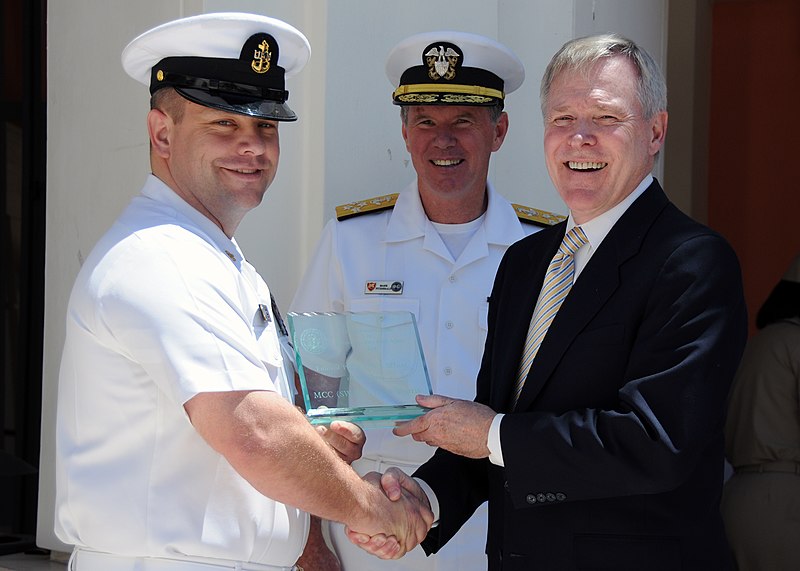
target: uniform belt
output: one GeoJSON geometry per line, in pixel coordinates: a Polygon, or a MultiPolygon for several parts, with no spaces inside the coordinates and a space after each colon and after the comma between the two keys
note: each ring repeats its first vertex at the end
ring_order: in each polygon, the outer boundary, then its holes
{"type": "Polygon", "coordinates": [[[790,473],[800,475],[800,462],[782,461],[775,461],[758,464],[746,465],[735,467],[734,472],[737,473],[762,473],[767,472],[790,473]]]}
{"type": "Polygon", "coordinates": [[[73,552],[68,567],[69,571],[217,571],[222,569],[236,571],[298,571],[298,567],[275,566],[256,563],[199,558],[182,558],[178,559],[154,557],[140,557],[124,556],[77,548],[73,552]]]}

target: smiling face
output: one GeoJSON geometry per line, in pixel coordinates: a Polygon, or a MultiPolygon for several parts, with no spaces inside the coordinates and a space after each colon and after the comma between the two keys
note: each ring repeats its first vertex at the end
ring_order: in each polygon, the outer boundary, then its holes
{"type": "Polygon", "coordinates": [[[245,213],[259,205],[276,172],[279,156],[278,122],[213,109],[184,101],[179,121],[174,121],[170,114],[157,109],[151,110],[148,120],[151,133],[153,172],[186,201],[220,226],[227,235],[231,237],[245,213]]]}
{"type": "Polygon", "coordinates": [[[434,221],[453,222],[448,220],[435,220],[431,213],[430,205],[439,202],[464,201],[477,204],[477,213],[463,222],[473,219],[481,214],[484,203],[486,183],[491,153],[500,148],[508,129],[507,115],[503,112],[497,122],[493,120],[487,108],[476,106],[441,105],[437,106],[409,106],[407,118],[402,127],[402,133],[417,174],[419,191],[429,217],[434,221]]]}
{"type": "Polygon", "coordinates": [[[551,178],[560,195],[569,208],[577,224],[581,224],[611,209],[629,195],[652,169],[655,156],[663,144],[667,123],[667,112],[659,112],[650,118],[644,118],[637,94],[638,77],[635,66],[623,55],[600,59],[586,70],[566,69],[554,78],[544,108],[544,143],[546,164],[551,178]]]}

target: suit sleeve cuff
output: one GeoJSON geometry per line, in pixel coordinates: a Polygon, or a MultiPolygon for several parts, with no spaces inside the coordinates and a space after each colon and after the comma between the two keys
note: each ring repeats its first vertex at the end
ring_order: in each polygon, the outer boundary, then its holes
{"type": "Polygon", "coordinates": [[[434,517],[434,521],[432,527],[436,526],[438,524],[440,515],[440,509],[438,500],[433,490],[424,480],[415,477],[414,479],[420,486],[426,495],[428,499],[434,517]]]}

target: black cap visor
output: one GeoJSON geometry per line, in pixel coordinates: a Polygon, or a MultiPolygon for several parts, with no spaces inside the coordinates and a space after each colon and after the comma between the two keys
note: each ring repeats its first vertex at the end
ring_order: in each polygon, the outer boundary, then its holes
{"type": "Polygon", "coordinates": [[[159,61],[151,70],[150,93],[166,87],[173,87],[185,98],[200,105],[254,117],[278,121],[295,121],[297,116],[286,103],[288,96],[284,81],[285,70],[276,64],[278,48],[269,34],[255,34],[246,41],[239,59],[186,56],[167,57],[159,61]],[[263,45],[259,45],[258,55],[269,55],[271,60],[253,59],[254,44],[263,39],[263,45]],[[272,51],[265,52],[268,38],[273,45],[272,51]]]}
{"type": "Polygon", "coordinates": [[[201,89],[181,87],[175,87],[177,92],[190,101],[197,104],[216,109],[259,118],[278,121],[297,121],[297,116],[285,102],[250,97],[239,94],[220,92],[211,93],[201,89]]]}

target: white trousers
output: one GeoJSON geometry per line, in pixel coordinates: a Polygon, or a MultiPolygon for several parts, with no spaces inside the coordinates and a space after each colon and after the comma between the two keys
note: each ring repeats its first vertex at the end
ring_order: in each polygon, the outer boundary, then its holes
{"type": "Polygon", "coordinates": [[[221,570],[244,571],[293,571],[296,567],[285,567],[243,562],[223,561],[212,559],[193,558],[177,559],[150,557],[131,557],[99,552],[76,547],[71,555],[68,566],[68,571],[217,571],[221,570]]]}

